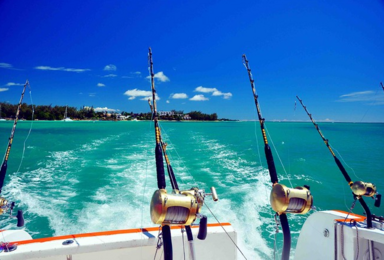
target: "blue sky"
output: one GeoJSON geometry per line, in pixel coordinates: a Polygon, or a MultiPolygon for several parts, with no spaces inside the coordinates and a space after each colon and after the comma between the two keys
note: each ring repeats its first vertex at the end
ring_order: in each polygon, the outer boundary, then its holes
{"type": "MultiPolygon", "coordinates": [[[[218,113],[220,118],[245,119],[257,119],[256,112],[247,73],[242,63],[242,54],[246,54],[250,62],[263,115],[268,120],[309,120],[299,105],[294,111],[295,95],[300,96],[316,120],[352,121],[357,122],[384,122],[384,93],[379,83],[384,80],[384,2],[379,0],[363,1],[145,1],[21,1],[1,0],[0,5],[0,102],[18,103],[22,85],[28,78],[30,82],[34,104],[43,105],[91,106],[119,111],[149,112],[149,107],[146,98],[150,89],[147,58],[148,46],[152,47],[157,90],[159,97],[158,110],[197,110],[207,113],[218,113]]],[[[30,98],[26,94],[25,101],[30,103],[30,98]]]]}

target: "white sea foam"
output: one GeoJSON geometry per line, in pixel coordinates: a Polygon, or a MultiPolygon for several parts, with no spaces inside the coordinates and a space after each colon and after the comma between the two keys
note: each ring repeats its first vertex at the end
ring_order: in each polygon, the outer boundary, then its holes
{"type": "MultiPolygon", "coordinates": [[[[219,144],[218,140],[207,140],[204,136],[196,135],[193,138],[203,146],[197,149],[205,152],[210,157],[200,170],[209,174],[214,180],[218,187],[224,188],[225,194],[219,194],[220,198],[218,203],[212,203],[212,211],[220,221],[229,222],[233,225],[238,234],[238,245],[248,259],[267,259],[272,257],[272,250],[265,239],[263,237],[262,233],[272,233],[274,221],[269,204],[269,198],[270,188],[268,171],[259,167],[253,162],[249,162],[239,157],[236,152],[232,151],[223,144],[219,144]],[[220,173],[215,172],[213,163],[220,169],[220,173]]],[[[238,259],[243,259],[242,255],[239,253],[238,259]]],[[[210,223],[214,217],[210,215],[210,223]]],[[[204,213],[207,210],[203,209],[204,213]]]]}
{"type": "MultiPolygon", "coordinates": [[[[31,218],[26,220],[26,224],[35,216],[46,217],[55,235],[61,235],[74,233],[153,226],[149,216],[149,206],[152,193],[157,189],[156,180],[156,169],[153,151],[153,138],[152,134],[143,136],[127,149],[114,148],[110,156],[96,161],[84,158],[89,152],[96,151],[104,144],[115,142],[121,135],[110,136],[84,144],[74,150],[51,152],[45,162],[38,162],[38,169],[21,174],[19,178],[13,178],[7,187],[13,197],[22,202],[31,218]],[[77,169],[72,167],[74,162],[84,166],[88,165],[102,167],[108,172],[108,176],[99,188],[85,195],[86,198],[79,198],[81,190],[76,190],[73,185],[80,182],[77,169]],[[78,205],[70,205],[74,201],[80,201],[78,205]]],[[[248,259],[270,259],[272,255],[272,248],[266,238],[270,237],[269,241],[273,241],[275,223],[269,205],[270,182],[267,170],[263,169],[255,163],[242,159],[239,155],[217,140],[208,139],[201,135],[192,135],[191,140],[200,144],[195,148],[195,152],[203,152],[209,156],[204,160],[198,161],[197,174],[202,174],[218,188],[220,200],[216,203],[211,202],[207,197],[207,202],[215,215],[221,222],[230,222],[234,227],[238,235],[238,242],[240,249],[244,252],[248,259]]],[[[195,170],[186,166],[182,158],[177,156],[171,157],[176,151],[176,146],[170,145],[167,149],[171,158],[171,162],[182,188],[189,188],[195,185],[206,188],[206,184],[196,175],[195,170]]],[[[204,206],[201,213],[208,215],[210,223],[215,222],[214,218],[204,206]]],[[[300,217],[288,216],[292,220],[300,222],[300,217]]],[[[243,259],[240,253],[238,259],[243,259]]]]}
{"type": "Polygon", "coordinates": [[[26,226],[37,217],[47,218],[50,226],[55,235],[59,235],[68,234],[68,231],[78,232],[75,227],[72,229],[68,227],[73,227],[73,219],[71,214],[76,214],[76,209],[79,205],[72,205],[72,199],[78,197],[78,192],[74,185],[80,183],[77,174],[79,172],[78,165],[85,165],[87,159],[83,156],[90,151],[94,150],[104,143],[115,140],[119,135],[96,140],[90,142],[82,145],[78,148],[73,150],[49,152],[48,156],[35,164],[38,167],[33,170],[15,174],[11,174],[10,182],[7,183],[4,190],[6,190],[10,199],[19,201],[18,207],[23,209],[28,216],[25,220],[26,226]]]}
{"type": "MultiPolygon", "coordinates": [[[[156,182],[155,178],[147,178],[148,175],[155,176],[155,165],[153,156],[148,154],[148,149],[142,149],[147,146],[148,141],[144,140],[141,145],[136,145],[137,151],[133,151],[134,156],[123,156],[126,151],[121,151],[123,154],[111,158],[107,158],[98,164],[110,170],[108,177],[103,186],[94,191],[93,195],[90,196],[91,202],[84,203],[80,209],[75,210],[70,217],[73,220],[69,223],[65,223],[65,227],[59,225],[55,230],[55,234],[60,235],[73,233],[120,229],[153,226],[149,217],[149,206],[153,191],[156,189],[156,182]]],[[[58,219],[52,219],[56,226],[58,219]]]]}

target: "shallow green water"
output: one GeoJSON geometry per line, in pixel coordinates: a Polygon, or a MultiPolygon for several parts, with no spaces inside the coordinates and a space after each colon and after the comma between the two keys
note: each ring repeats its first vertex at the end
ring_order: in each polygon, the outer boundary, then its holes
{"type": "MultiPolygon", "coordinates": [[[[31,134],[26,143],[25,157],[18,173],[24,142],[32,122],[19,122],[11,152],[3,195],[17,202],[17,207],[23,209],[26,223],[25,228],[35,238],[73,233],[153,226],[149,214],[149,202],[152,194],[157,187],[154,154],[154,131],[152,122],[34,122],[31,134]]],[[[271,259],[273,251],[275,225],[272,211],[269,205],[270,180],[267,172],[259,122],[224,122],[220,123],[178,122],[161,122],[163,138],[168,144],[167,148],[180,188],[187,189],[197,185],[208,190],[212,186],[216,187],[220,200],[216,203],[208,199],[207,204],[220,222],[231,222],[238,233],[239,245],[249,259],[271,259]]],[[[288,186],[310,185],[314,199],[314,203],[318,210],[337,209],[348,211],[353,201],[350,190],[335,163],[332,156],[311,123],[288,123],[266,122],[271,146],[275,146],[278,153],[273,149],[279,181],[288,186]]],[[[384,124],[322,123],[320,128],[342,161],[353,180],[362,180],[375,183],[380,193],[384,191],[383,175],[384,167],[382,160],[384,153],[384,124]]],[[[295,246],[300,228],[307,216],[290,215],[289,219],[295,246]]],[[[0,146],[5,150],[13,122],[0,122],[0,146]]],[[[2,217],[0,223],[2,229],[15,228],[15,221],[2,217]]],[[[384,209],[373,208],[373,199],[365,199],[373,212],[384,216],[384,209]]],[[[210,223],[216,221],[207,208],[203,208],[202,213],[207,215],[210,223]]],[[[282,236],[281,231],[277,236],[277,246],[281,248],[282,236]]],[[[361,215],[362,209],[357,205],[353,211],[361,215]]]]}

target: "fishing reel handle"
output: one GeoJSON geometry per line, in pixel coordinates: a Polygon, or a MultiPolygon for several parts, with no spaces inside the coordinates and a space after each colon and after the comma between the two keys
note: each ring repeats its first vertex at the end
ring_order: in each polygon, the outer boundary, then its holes
{"type": "Polygon", "coordinates": [[[213,201],[218,201],[218,197],[215,187],[211,187],[211,189],[210,187],[211,193],[205,193],[205,195],[209,195],[212,196],[213,201]]]}
{"type": "Polygon", "coordinates": [[[199,230],[197,237],[200,240],[205,240],[207,236],[207,216],[199,214],[197,216],[199,219],[200,217],[199,230]]]}
{"type": "Polygon", "coordinates": [[[380,207],[381,203],[381,195],[382,194],[376,193],[374,205],[376,207],[380,207]]]}
{"type": "Polygon", "coordinates": [[[17,218],[17,227],[23,227],[24,225],[24,221],[23,212],[22,210],[18,210],[18,212],[16,216],[12,216],[12,217],[17,218]]]}

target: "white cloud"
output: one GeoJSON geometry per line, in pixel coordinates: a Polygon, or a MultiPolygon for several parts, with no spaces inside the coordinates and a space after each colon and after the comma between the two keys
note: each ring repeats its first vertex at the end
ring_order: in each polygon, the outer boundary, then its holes
{"type": "Polygon", "coordinates": [[[195,95],[195,96],[189,99],[189,100],[194,101],[206,101],[210,99],[207,98],[203,96],[205,95],[195,95]]]}
{"type": "MultiPolygon", "coordinates": [[[[127,99],[131,100],[135,99],[137,97],[143,97],[143,98],[139,100],[146,100],[151,99],[152,101],[152,92],[150,91],[135,89],[131,89],[133,90],[128,90],[123,94],[129,96],[129,98],[127,99]]],[[[156,100],[160,100],[159,96],[156,93],[156,100]]]]}
{"type": "Polygon", "coordinates": [[[176,93],[172,95],[171,98],[176,99],[185,99],[189,97],[184,93],[176,93]]]}
{"type": "Polygon", "coordinates": [[[200,86],[198,87],[194,90],[195,92],[210,93],[218,90],[215,88],[207,88],[200,86]]]}
{"type": "Polygon", "coordinates": [[[110,65],[106,65],[104,68],[104,71],[116,71],[117,69],[118,68],[114,65],[112,64],[108,64],[110,65]]]}
{"type": "Polygon", "coordinates": [[[207,88],[200,86],[193,91],[197,92],[208,93],[212,93],[212,96],[223,96],[224,99],[230,99],[232,97],[232,93],[228,92],[229,93],[224,93],[220,91],[216,88],[207,88]]]}
{"type": "Polygon", "coordinates": [[[117,75],[115,74],[110,74],[103,76],[104,77],[117,77],[117,75]]]}
{"type": "Polygon", "coordinates": [[[136,78],[134,77],[138,78],[136,77],[142,77],[141,72],[139,71],[135,71],[137,72],[130,72],[130,76],[122,76],[122,78],[136,78]]]}
{"type": "Polygon", "coordinates": [[[77,73],[81,72],[90,71],[90,69],[78,69],[68,68],[64,68],[64,71],[73,72],[77,72],[77,73]]]}
{"type": "Polygon", "coordinates": [[[171,102],[168,100],[165,102],[168,104],[171,102]]]}
{"type": "Polygon", "coordinates": [[[355,92],[339,96],[341,97],[339,98],[351,97],[355,97],[364,96],[369,94],[373,94],[375,92],[371,91],[364,91],[360,92],[355,92]]]}
{"type": "Polygon", "coordinates": [[[93,109],[95,110],[93,111],[98,112],[105,112],[105,111],[109,112],[113,112],[118,111],[118,110],[105,107],[104,108],[100,107],[98,107],[93,109]]]}
{"type": "MultiPolygon", "coordinates": [[[[170,81],[168,77],[161,71],[155,74],[154,75],[154,79],[156,79],[161,82],[165,82],[170,81]]],[[[145,78],[150,79],[151,79],[151,76],[148,76],[145,78]]]]}
{"type": "MultiPolygon", "coordinates": [[[[148,100],[152,101],[152,96],[147,96],[142,98],[139,100],[148,101],[148,100]]],[[[160,100],[160,97],[159,99],[156,93],[156,101],[160,100]]]]}
{"type": "Polygon", "coordinates": [[[101,83],[98,83],[97,86],[100,87],[105,87],[105,84],[101,83]]]}
{"type": "Polygon", "coordinates": [[[96,95],[96,93],[89,93],[89,97],[95,97],[96,95]]]}
{"type": "Polygon", "coordinates": [[[3,68],[10,69],[14,67],[10,64],[6,63],[0,63],[0,68],[3,68]]]}
{"type": "Polygon", "coordinates": [[[384,104],[384,94],[381,93],[383,92],[379,92],[379,94],[377,94],[373,91],[363,91],[359,92],[355,92],[347,94],[341,95],[337,101],[340,102],[370,102],[370,104],[375,105],[379,105],[384,104]]]}
{"type": "Polygon", "coordinates": [[[47,66],[38,66],[36,67],[35,68],[35,69],[42,70],[60,71],[75,72],[79,73],[81,72],[90,71],[90,69],[76,69],[72,68],[58,67],[58,68],[47,66]]]}
{"type": "Polygon", "coordinates": [[[24,84],[22,83],[18,83],[10,82],[5,85],[7,86],[24,86],[24,84]]]}
{"type": "Polygon", "coordinates": [[[232,94],[230,92],[226,93],[222,93],[221,91],[217,90],[215,90],[212,94],[212,96],[223,96],[224,99],[228,99],[232,97],[232,94]]]}
{"type": "Polygon", "coordinates": [[[6,88],[0,88],[0,92],[8,91],[10,89],[6,88]]]}

